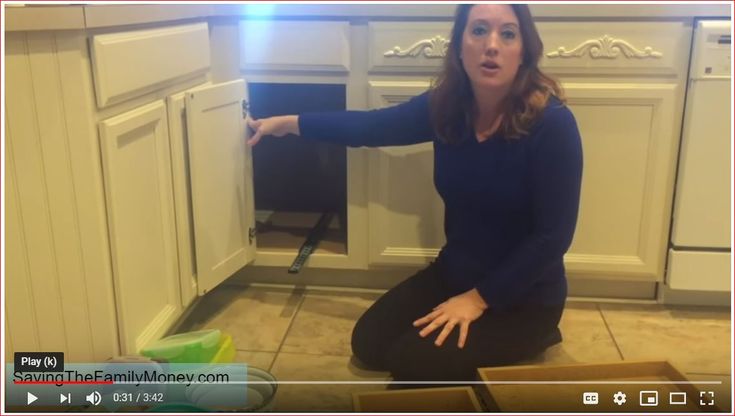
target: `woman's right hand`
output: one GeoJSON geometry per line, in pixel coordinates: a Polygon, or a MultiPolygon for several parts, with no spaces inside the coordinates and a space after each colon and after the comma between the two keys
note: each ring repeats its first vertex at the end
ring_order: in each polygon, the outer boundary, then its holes
{"type": "Polygon", "coordinates": [[[254,132],[247,142],[248,145],[253,146],[259,142],[264,135],[272,135],[277,137],[281,137],[290,134],[299,135],[298,116],[296,115],[287,115],[285,116],[277,116],[255,120],[251,119],[247,119],[247,126],[254,132]]]}

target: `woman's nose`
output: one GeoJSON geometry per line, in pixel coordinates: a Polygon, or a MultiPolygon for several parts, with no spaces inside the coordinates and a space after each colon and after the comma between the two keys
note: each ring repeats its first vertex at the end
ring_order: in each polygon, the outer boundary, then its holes
{"type": "Polygon", "coordinates": [[[494,34],[491,33],[486,39],[485,46],[485,54],[488,55],[493,56],[498,53],[499,42],[498,37],[494,34]]]}

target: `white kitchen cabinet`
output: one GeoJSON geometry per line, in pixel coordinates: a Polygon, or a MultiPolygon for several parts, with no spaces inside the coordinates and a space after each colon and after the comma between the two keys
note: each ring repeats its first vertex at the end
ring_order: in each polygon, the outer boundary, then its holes
{"type": "Polygon", "coordinates": [[[242,121],[242,103],[245,98],[244,80],[201,86],[167,98],[168,108],[161,100],[103,121],[100,130],[113,267],[123,351],[133,353],[168,330],[194,298],[211,290],[253,259],[255,250],[252,231],[254,226],[249,152],[244,141],[242,121]]]}
{"type": "MultiPolygon", "coordinates": [[[[244,80],[225,83],[201,85],[159,100],[104,121],[100,127],[101,140],[112,140],[105,135],[118,134],[122,141],[131,141],[130,134],[142,134],[139,149],[130,163],[120,155],[120,163],[108,143],[105,174],[111,246],[114,255],[113,272],[118,297],[117,305],[121,322],[120,335],[122,352],[132,353],[169,330],[197,295],[206,293],[251,261],[254,255],[251,165],[242,122],[242,107],[245,96],[244,80]],[[125,169],[146,170],[158,174],[158,181],[146,181],[132,174],[112,173],[125,169]],[[139,189],[123,195],[117,189],[139,189]],[[144,307],[133,307],[141,298],[145,299],[144,307]],[[155,106],[156,122],[150,120],[154,113],[150,106],[155,106]],[[149,153],[158,156],[153,160],[145,159],[149,153]],[[160,195],[160,202],[151,198],[156,194],[160,195]],[[134,268],[131,273],[121,263],[134,268]],[[141,244],[148,237],[148,245],[141,244]]],[[[135,56],[135,45],[149,53],[137,55],[140,60],[150,59],[157,48],[179,45],[179,55],[197,68],[209,68],[208,48],[204,57],[186,52],[184,41],[200,42],[203,28],[206,40],[206,23],[187,26],[99,36],[107,40],[100,45],[122,43],[135,56]]],[[[158,79],[146,89],[159,88],[176,80],[165,68],[157,68],[158,79]]],[[[101,63],[112,55],[99,55],[99,47],[95,58],[101,63]]],[[[132,88],[124,94],[141,94],[141,88],[132,88]]],[[[180,70],[195,74],[199,72],[188,67],[180,70]]],[[[174,83],[168,90],[178,88],[174,83]]]]}
{"type": "MultiPolygon", "coordinates": [[[[416,265],[428,263],[437,256],[445,241],[443,223],[444,206],[433,184],[433,142],[428,142],[408,146],[376,148],[370,150],[369,168],[371,172],[369,186],[369,260],[371,264],[416,265]]],[[[428,90],[429,83],[424,81],[371,81],[369,95],[370,109],[396,105],[428,90]]]]}
{"type": "MultiPolygon", "coordinates": [[[[566,83],[564,87],[569,105],[577,120],[583,140],[585,163],[579,219],[574,241],[565,259],[568,271],[578,275],[625,276],[632,280],[660,280],[660,270],[665,259],[665,243],[667,234],[671,170],[676,151],[675,101],[676,84],[566,83]]],[[[425,264],[436,256],[444,241],[443,228],[443,206],[433,186],[433,151],[431,142],[403,147],[391,147],[371,150],[370,163],[371,176],[369,197],[370,251],[370,264],[392,264],[415,265],[425,264]]],[[[370,108],[377,108],[397,104],[425,91],[429,83],[404,81],[389,82],[371,81],[370,86],[370,108]]]]}
{"type": "Polygon", "coordinates": [[[100,134],[113,274],[121,338],[121,349],[127,353],[133,353],[165,333],[181,314],[176,238],[168,130],[165,103],[158,101],[103,121],[100,125],[100,134]]]}
{"type": "Polygon", "coordinates": [[[575,115],[581,134],[585,159],[579,217],[574,240],[565,258],[568,274],[577,279],[591,280],[661,282],[664,274],[676,161],[692,25],[680,22],[660,22],[539,22],[537,26],[545,47],[540,67],[562,82],[569,106],[575,115]]]}
{"type": "Polygon", "coordinates": [[[8,299],[7,329],[14,335],[6,343],[9,355],[14,351],[64,351],[68,361],[99,362],[121,353],[136,353],[139,347],[169,330],[182,313],[176,262],[177,254],[171,197],[171,177],[165,107],[161,99],[172,92],[198,84],[209,66],[208,50],[187,50],[187,46],[200,45],[202,37],[208,42],[206,23],[143,32],[176,39],[175,45],[167,41],[168,53],[193,64],[178,68],[154,66],[156,57],[140,40],[162,40],[160,36],[142,36],[138,33],[102,35],[110,48],[124,47],[132,61],[110,68],[120,56],[113,53],[94,55],[89,48],[93,35],[81,31],[8,33],[6,55],[8,82],[6,128],[10,189],[7,201],[15,209],[8,218],[9,240],[14,251],[8,258],[8,299]],[[132,79],[125,68],[132,65],[154,77],[132,79]],[[105,89],[93,75],[92,66],[105,71],[105,89]],[[95,92],[109,92],[107,99],[98,104],[95,92]],[[112,194],[123,196],[107,199],[112,194]]]}
{"type": "Polygon", "coordinates": [[[675,164],[679,116],[676,112],[676,84],[567,83],[564,85],[569,106],[576,118],[582,138],[584,154],[584,168],[579,216],[574,240],[565,260],[568,273],[589,278],[602,277],[624,278],[630,280],[661,281],[664,264],[671,205],[672,175],[675,164]]]}
{"type": "MultiPolygon", "coordinates": [[[[539,22],[538,26],[546,48],[541,67],[561,80],[570,107],[576,117],[582,137],[585,161],[579,219],[574,241],[565,259],[568,272],[576,278],[648,281],[662,281],[665,261],[679,126],[681,101],[687,57],[685,47],[692,29],[679,22],[612,22],[601,25],[588,22],[539,22]]],[[[431,182],[433,158],[431,143],[371,151],[369,195],[370,264],[423,265],[436,254],[443,243],[441,203],[431,182]]],[[[369,88],[370,109],[400,103],[426,90],[430,84],[412,81],[410,75],[418,75],[441,62],[442,42],[451,26],[422,27],[417,24],[391,22],[370,24],[370,72],[373,76],[369,88]],[[387,71],[407,76],[378,76],[387,71]]]]}
{"type": "Polygon", "coordinates": [[[86,36],[74,31],[56,32],[6,32],[5,66],[7,81],[5,96],[5,201],[7,210],[5,220],[5,289],[6,357],[18,351],[65,351],[67,361],[94,362],[119,354],[118,333],[100,159],[99,143],[94,115],[94,95],[86,52],[86,36]]]}
{"type": "MultiPolygon", "coordinates": [[[[626,281],[660,283],[664,274],[675,165],[692,25],[680,21],[636,22],[563,22],[541,21],[536,24],[546,48],[540,64],[543,70],[560,80],[579,125],[584,147],[585,161],[579,219],[574,241],[565,259],[568,272],[574,279],[622,284],[626,281]]],[[[370,264],[424,264],[439,245],[440,225],[436,211],[427,208],[425,195],[435,192],[430,182],[411,184],[412,195],[418,195],[413,205],[397,191],[408,181],[397,167],[416,163],[418,153],[423,153],[423,163],[429,163],[432,149],[419,146],[371,152],[370,171],[370,264]],[[427,234],[419,235],[419,227],[434,240],[426,246],[427,234]]],[[[406,100],[423,89],[400,87],[433,68],[438,69],[450,26],[435,22],[432,27],[413,22],[370,22],[369,43],[370,108],[378,107],[406,100]],[[380,97],[385,88],[393,90],[380,97]]],[[[421,165],[414,165],[410,171],[423,172],[421,165]]]]}

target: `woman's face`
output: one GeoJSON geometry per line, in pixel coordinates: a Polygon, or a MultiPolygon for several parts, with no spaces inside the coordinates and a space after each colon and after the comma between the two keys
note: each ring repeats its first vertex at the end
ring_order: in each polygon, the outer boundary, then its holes
{"type": "Polygon", "coordinates": [[[469,14],[463,37],[461,49],[461,58],[463,66],[476,92],[483,90],[505,90],[510,87],[522,62],[522,48],[523,44],[518,20],[510,5],[497,4],[480,4],[472,7],[469,14]]]}

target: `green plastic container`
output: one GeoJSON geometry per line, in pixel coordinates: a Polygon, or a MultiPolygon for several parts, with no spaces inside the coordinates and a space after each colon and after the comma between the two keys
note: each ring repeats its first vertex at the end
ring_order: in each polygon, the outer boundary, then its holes
{"type": "Polygon", "coordinates": [[[140,350],[142,355],[155,359],[161,359],[171,363],[210,363],[220,349],[220,343],[222,336],[221,331],[216,329],[211,329],[178,334],[167,337],[153,343],[140,350]]]}

